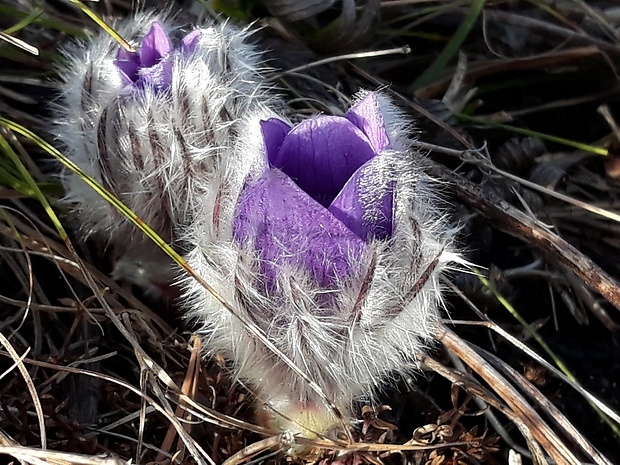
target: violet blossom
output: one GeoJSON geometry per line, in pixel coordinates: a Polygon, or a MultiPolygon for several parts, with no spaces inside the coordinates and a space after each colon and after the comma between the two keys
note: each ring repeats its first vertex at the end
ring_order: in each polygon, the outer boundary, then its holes
{"type": "Polygon", "coordinates": [[[422,161],[409,140],[410,122],[383,94],[368,91],[343,117],[315,116],[293,126],[283,119],[249,114],[241,127],[242,135],[222,172],[222,179],[201,197],[201,221],[189,226],[187,237],[195,246],[187,255],[188,264],[248,321],[252,322],[279,351],[309,376],[313,384],[301,377],[261,342],[211,294],[192,279],[184,280],[186,308],[205,338],[205,347],[234,361],[235,375],[254,386],[258,399],[260,421],[277,430],[303,434],[324,433],[338,427],[338,418],[315,391],[315,385],[351,420],[353,400],[363,397],[370,399],[395,372],[410,376],[416,355],[430,343],[438,330],[442,272],[460,258],[452,251],[451,234],[444,221],[431,178],[424,171],[422,161]]]}
{"type": "Polygon", "coordinates": [[[319,116],[308,119],[293,127],[276,118],[260,122],[270,168],[257,179],[251,180],[243,191],[238,203],[234,226],[235,237],[241,242],[253,240],[263,262],[263,272],[269,286],[273,287],[279,269],[289,266],[305,268],[316,282],[323,286],[334,285],[351,274],[351,264],[360,259],[372,239],[389,240],[393,226],[393,182],[381,183],[374,179],[384,173],[377,168],[377,157],[391,145],[379,108],[376,94],[370,93],[348,111],[345,117],[319,116]]]}
{"type": "Polygon", "coordinates": [[[149,31],[142,40],[138,51],[129,51],[124,48],[120,47],[114,62],[118,68],[125,83],[135,85],[138,89],[148,85],[160,91],[168,89],[172,81],[174,52],[190,53],[195,49],[200,36],[200,29],[191,32],[181,39],[178,49],[174,47],[171,39],[159,22],[154,21],[149,31]]]}

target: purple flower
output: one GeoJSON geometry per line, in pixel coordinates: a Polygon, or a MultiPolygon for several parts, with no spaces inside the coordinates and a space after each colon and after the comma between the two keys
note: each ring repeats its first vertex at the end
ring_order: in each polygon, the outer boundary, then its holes
{"type": "Polygon", "coordinates": [[[302,270],[323,288],[334,288],[348,276],[366,253],[370,239],[384,240],[391,238],[395,182],[386,169],[381,154],[390,144],[376,95],[370,92],[343,117],[325,116],[312,117],[293,127],[277,119],[262,121],[261,126],[270,167],[261,177],[248,182],[241,194],[237,207],[234,223],[234,236],[241,244],[250,243],[260,256],[262,270],[268,289],[276,289],[279,274],[302,270]]]}
{"type": "MultiPolygon", "coordinates": [[[[153,22],[149,31],[144,37],[138,52],[130,52],[123,48],[119,49],[115,63],[126,83],[141,88],[148,85],[159,91],[165,90],[170,86],[172,79],[172,69],[175,49],[169,36],[159,22],[153,22]]],[[[195,48],[200,36],[200,31],[196,30],[186,35],[181,41],[180,50],[184,53],[191,53],[195,48]]]]}

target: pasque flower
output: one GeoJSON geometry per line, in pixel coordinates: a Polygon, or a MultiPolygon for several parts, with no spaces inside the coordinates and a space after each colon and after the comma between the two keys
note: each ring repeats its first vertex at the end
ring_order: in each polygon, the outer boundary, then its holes
{"type": "MultiPolygon", "coordinates": [[[[350,419],[354,400],[372,396],[395,372],[409,373],[418,353],[430,344],[438,328],[442,272],[459,257],[452,252],[451,236],[438,203],[434,181],[426,175],[419,154],[410,146],[410,123],[382,93],[365,93],[344,116],[317,116],[293,125],[273,110],[277,105],[259,74],[260,57],[246,41],[247,34],[228,25],[207,25],[185,34],[173,22],[147,14],[115,27],[136,46],[136,53],[127,53],[105,34],[66,51],[69,65],[61,74],[65,85],[57,110],[58,135],[70,157],[142,218],[164,238],[185,251],[190,266],[241,314],[244,324],[199,283],[188,277],[183,282],[183,307],[204,336],[206,349],[231,359],[236,375],[257,390],[261,420],[276,429],[302,433],[327,432],[339,422],[315,390],[316,385],[350,419]],[[312,380],[310,384],[248,330],[248,321],[253,323],[271,343],[312,380]]],[[[73,212],[85,236],[96,235],[111,245],[117,259],[115,275],[150,289],[173,279],[164,256],[104,200],[70,172],[62,177],[73,212]]]]}
{"type": "MultiPolygon", "coordinates": [[[[264,106],[272,100],[260,75],[260,57],[247,39],[250,32],[225,24],[207,24],[185,33],[175,21],[142,12],[134,19],[115,24],[118,32],[135,46],[136,52],[128,52],[105,32],[86,43],[73,44],[66,49],[67,66],[58,72],[65,86],[56,108],[57,137],[64,144],[67,155],[120,199],[166,240],[178,245],[176,230],[192,220],[197,192],[210,188],[212,178],[237,138],[240,119],[250,111],[260,111],[266,117],[272,114],[264,106]]],[[[67,193],[65,201],[72,209],[84,236],[97,235],[110,245],[116,258],[114,275],[156,292],[170,283],[173,273],[168,258],[139,231],[77,176],[68,170],[61,177],[67,193]]]]}
{"type": "MultiPolygon", "coordinates": [[[[240,143],[226,171],[234,174],[220,195],[203,198],[203,221],[191,225],[188,242],[198,244],[188,255],[189,264],[263,331],[269,341],[306,372],[340,410],[351,416],[354,398],[372,399],[374,392],[396,372],[409,373],[416,355],[430,343],[438,327],[441,297],[440,274],[458,258],[452,251],[451,234],[438,207],[435,182],[425,174],[420,155],[410,148],[408,120],[380,93],[365,93],[344,117],[316,116],[293,126],[282,118],[247,118],[243,132],[251,142],[258,133],[263,141],[240,143]],[[220,227],[214,232],[212,218],[217,216],[220,227]]],[[[251,381],[264,404],[263,421],[276,428],[307,434],[311,431],[327,432],[338,423],[334,415],[309,384],[272,353],[199,285],[188,279],[185,292],[187,308],[202,325],[208,347],[233,359],[239,377],[251,381]]]]}

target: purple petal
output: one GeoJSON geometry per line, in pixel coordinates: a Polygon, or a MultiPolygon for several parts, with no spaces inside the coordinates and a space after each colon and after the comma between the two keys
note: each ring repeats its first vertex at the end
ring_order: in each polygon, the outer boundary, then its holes
{"type": "Polygon", "coordinates": [[[348,229],[328,211],[303,192],[285,175],[277,170],[269,170],[262,177],[245,187],[240,197],[235,214],[233,229],[235,239],[242,244],[250,244],[260,255],[262,271],[268,290],[276,290],[278,277],[288,271],[303,270],[321,286],[325,288],[334,287],[352,273],[354,264],[358,264],[366,249],[365,243],[348,229]]]}
{"type": "Polygon", "coordinates": [[[121,47],[117,53],[117,57],[114,63],[117,67],[128,84],[134,82],[138,79],[138,72],[140,65],[140,58],[138,53],[128,51],[121,47]]]}
{"type": "Polygon", "coordinates": [[[290,131],[277,154],[269,159],[271,164],[292,178],[299,187],[324,206],[329,205],[353,173],[368,160],[374,157],[375,153],[364,133],[345,118],[329,116],[322,116],[305,120],[290,131]]]}
{"type": "Polygon", "coordinates": [[[146,86],[150,86],[159,91],[164,91],[170,87],[172,79],[173,56],[169,56],[168,58],[149,68],[142,68],[139,73],[139,77],[135,85],[141,88],[146,86]]]}
{"type": "Polygon", "coordinates": [[[262,133],[269,162],[273,164],[272,160],[276,160],[279,151],[287,134],[290,132],[291,128],[287,123],[275,118],[271,118],[260,122],[262,133]]]}
{"type": "Polygon", "coordinates": [[[379,108],[379,104],[376,93],[370,91],[363,99],[356,104],[347,112],[346,117],[349,120],[366,134],[375,152],[379,153],[390,145],[389,137],[386,131],[383,116],[379,108]]]}
{"type": "Polygon", "coordinates": [[[360,238],[367,241],[373,238],[382,239],[387,239],[392,236],[393,226],[393,210],[395,183],[393,174],[388,173],[380,157],[376,157],[357,170],[347,183],[331,205],[328,210],[360,238]]]}
{"type": "Polygon", "coordinates": [[[181,41],[181,50],[186,53],[193,53],[197,46],[201,36],[202,32],[199,30],[194,30],[183,37],[181,41]]]}
{"type": "Polygon", "coordinates": [[[149,31],[143,39],[140,50],[140,62],[142,67],[148,68],[153,66],[159,62],[162,58],[172,52],[173,48],[173,44],[165,31],[158,22],[154,22],[149,31]]]}

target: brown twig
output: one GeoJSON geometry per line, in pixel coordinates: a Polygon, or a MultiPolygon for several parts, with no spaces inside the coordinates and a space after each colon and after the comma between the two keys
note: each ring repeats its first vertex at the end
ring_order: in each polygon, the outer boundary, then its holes
{"type": "Polygon", "coordinates": [[[486,191],[458,174],[438,164],[433,164],[431,170],[434,175],[446,181],[446,188],[451,189],[460,200],[472,206],[486,215],[488,219],[492,220],[495,226],[509,234],[519,238],[537,248],[546,255],[564,265],[583,280],[587,284],[598,292],[615,307],[620,310],[620,289],[613,278],[587,257],[563,239],[550,231],[539,222],[514,207],[490,191],[486,191]]]}

